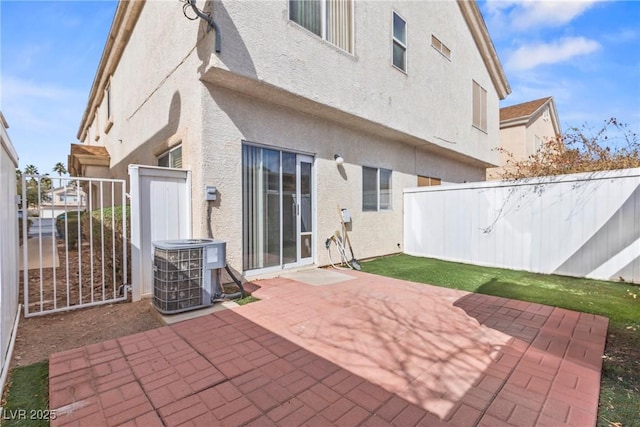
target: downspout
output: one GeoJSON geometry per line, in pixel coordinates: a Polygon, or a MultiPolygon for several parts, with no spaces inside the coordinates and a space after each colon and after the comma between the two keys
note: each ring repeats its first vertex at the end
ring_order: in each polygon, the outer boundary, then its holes
{"type": "Polygon", "coordinates": [[[215,52],[220,54],[221,50],[221,37],[219,28],[217,24],[209,14],[205,14],[196,7],[196,0],[187,0],[187,2],[192,8],[196,15],[208,23],[208,32],[213,28],[216,34],[215,43],[215,52]]]}

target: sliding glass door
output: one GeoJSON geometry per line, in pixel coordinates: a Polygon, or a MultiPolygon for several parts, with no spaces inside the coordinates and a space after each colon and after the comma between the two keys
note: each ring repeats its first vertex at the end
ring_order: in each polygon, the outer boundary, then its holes
{"type": "Polygon", "coordinates": [[[294,153],[243,144],[242,162],[243,188],[243,267],[244,271],[276,268],[313,263],[313,176],[312,172],[313,158],[294,153]]]}

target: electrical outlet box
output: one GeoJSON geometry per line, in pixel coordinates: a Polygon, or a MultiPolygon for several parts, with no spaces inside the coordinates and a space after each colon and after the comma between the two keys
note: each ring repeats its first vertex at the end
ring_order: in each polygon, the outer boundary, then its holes
{"type": "Polygon", "coordinates": [[[215,201],[217,198],[217,188],[214,186],[205,186],[205,200],[210,201],[215,201]]]}
{"type": "Polygon", "coordinates": [[[347,223],[351,222],[351,215],[350,211],[346,208],[342,208],[341,211],[342,212],[343,222],[347,223]]]}

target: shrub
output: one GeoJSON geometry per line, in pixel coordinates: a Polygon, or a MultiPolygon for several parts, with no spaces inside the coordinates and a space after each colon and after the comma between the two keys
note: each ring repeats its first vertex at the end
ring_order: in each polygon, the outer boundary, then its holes
{"type": "Polygon", "coordinates": [[[84,212],[70,211],[56,216],[56,230],[59,238],[67,240],[68,247],[72,249],[77,247],[79,239],[78,230],[78,218],[83,216],[84,212]]]}
{"type": "MultiPolygon", "coordinates": [[[[118,206],[111,208],[97,209],[92,211],[81,217],[81,227],[83,236],[88,236],[91,231],[94,247],[102,247],[104,235],[104,259],[102,259],[102,251],[98,250],[94,252],[94,256],[102,263],[106,271],[112,271],[115,262],[115,272],[118,277],[122,277],[124,261],[123,256],[123,242],[124,234],[123,209],[126,209],[125,216],[127,235],[127,241],[130,241],[130,206],[118,206]],[[115,243],[115,259],[113,247],[115,243]]],[[[127,275],[130,277],[131,262],[128,262],[128,268],[127,275]]]]}

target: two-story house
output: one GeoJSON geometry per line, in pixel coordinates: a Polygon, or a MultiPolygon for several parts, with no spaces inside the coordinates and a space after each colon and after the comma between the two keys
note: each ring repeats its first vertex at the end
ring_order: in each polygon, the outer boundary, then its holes
{"type": "Polygon", "coordinates": [[[215,238],[227,241],[227,258],[232,267],[248,275],[308,264],[328,265],[325,241],[340,227],[337,206],[351,211],[350,236],[357,258],[377,257],[402,250],[402,190],[430,177],[452,182],[485,180],[485,168],[497,165],[499,128],[499,102],[511,92],[476,1],[275,0],[250,2],[221,0],[204,2],[120,1],[77,136],[83,145],[104,147],[89,151],[71,147],[70,171],[126,179],[129,163],[185,168],[192,171],[193,236],[206,237],[210,228],[215,238]],[[219,193],[216,202],[204,201],[203,187],[213,185],[219,193]],[[74,150],[86,153],[83,158],[74,155],[74,150]]]}
{"type": "Polygon", "coordinates": [[[500,109],[500,146],[502,150],[500,154],[500,167],[487,169],[487,180],[499,179],[509,166],[508,161],[516,162],[525,160],[539,151],[545,143],[561,134],[561,129],[553,96],[506,107],[500,109]]]}

